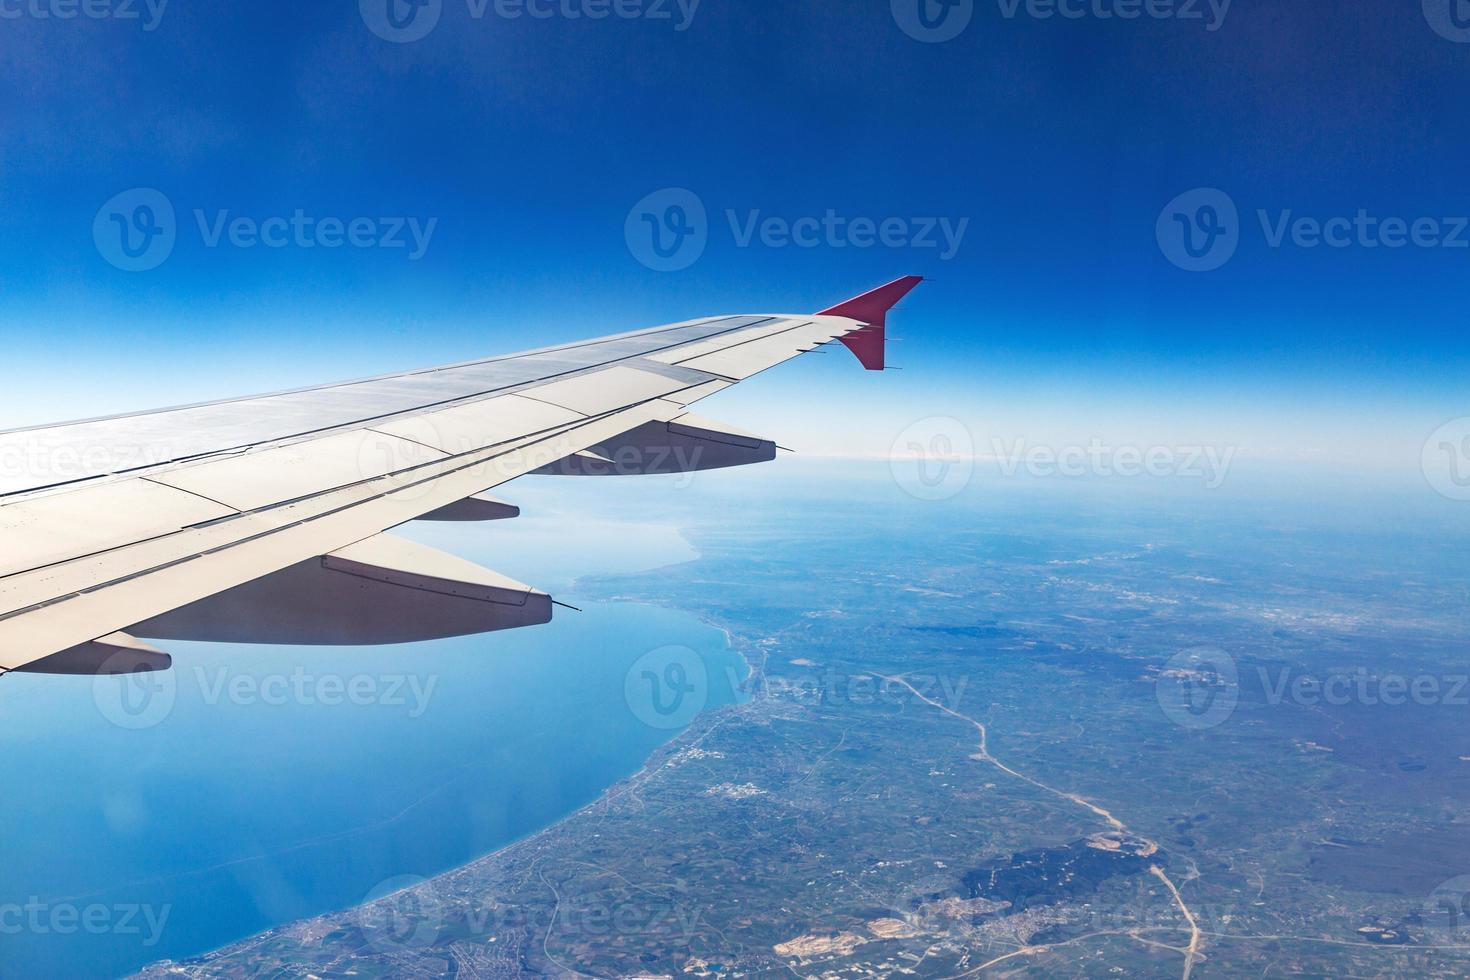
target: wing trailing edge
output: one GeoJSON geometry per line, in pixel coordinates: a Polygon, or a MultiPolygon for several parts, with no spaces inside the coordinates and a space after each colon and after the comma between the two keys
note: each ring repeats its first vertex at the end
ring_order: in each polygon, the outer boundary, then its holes
{"type": "Polygon", "coordinates": [[[430,522],[482,522],[517,518],[521,512],[518,506],[501,500],[488,494],[476,494],[421,516],[418,520],[430,522]]]}
{"type": "Polygon", "coordinates": [[[537,470],[534,475],[571,476],[609,476],[679,474],[766,462],[775,459],[777,448],[775,443],[734,427],[689,412],[668,421],[654,420],[635,427],[617,436],[537,470]]]}
{"type": "Polygon", "coordinates": [[[116,633],[64,650],[18,668],[15,672],[54,675],[87,676],[131,674],[167,670],[172,667],[172,657],[125,633],[116,633]]]}

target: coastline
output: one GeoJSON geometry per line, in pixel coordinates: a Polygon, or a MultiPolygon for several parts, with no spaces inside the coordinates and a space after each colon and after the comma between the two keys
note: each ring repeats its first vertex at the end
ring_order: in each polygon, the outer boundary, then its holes
{"type": "MultiPolygon", "coordinates": [[[[400,886],[354,904],[286,922],[177,959],[170,958],[148,963],[127,978],[175,977],[197,966],[246,950],[271,938],[313,934],[312,924],[345,916],[362,916],[362,910],[388,903],[418,888],[440,889],[447,881],[496,862],[513,860],[519,851],[534,848],[566,831],[567,826],[580,820],[596,818],[598,811],[611,809],[648,782],[673,759],[696,747],[732,712],[739,711],[749,701],[740,695],[763,675],[767,657],[754,638],[742,637],[728,626],[659,598],[630,598],[606,590],[591,601],[597,605],[649,607],[684,614],[723,636],[725,649],[738,657],[742,668],[734,703],[703,708],[685,728],[674,731],[670,738],[654,747],[637,768],[604,788],[597,797],[534,830],[456,865],[428,876],[403,875],[400,886]]],[[[650,575],[694,564],[704,555],[689,537],[686,526],[672,527],[693,556],[667,564],[620,570],[611,574],[591,572],[571,580],[571,594],[585,582],[599,580],[610,583],[629,577],[650,575]]]]}

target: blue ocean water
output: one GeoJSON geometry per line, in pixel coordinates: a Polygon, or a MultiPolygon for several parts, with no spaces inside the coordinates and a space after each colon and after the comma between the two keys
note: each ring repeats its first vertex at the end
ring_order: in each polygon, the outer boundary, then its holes
{"type": "MultiPolygon", "coordinates": [[[[0,977],[113,976],[164,958],[191,955],[304,916],[356,905],[387,879],[443,872],[538,830],[590,801],[638,768],[687,716],[667,721],[632,696],[651,650],[687,648],[708,671],[708,705],[730,703],[743,668],[722,632],[681,613],[642,605],[598,603],[537,629],[386,648],[279,648],[169,643],[177,665],[165,687],[114,690],[88,679],[12,675],[0,681],[0,820],[7,829],[0,868],[0,977]]],[[[445,528],[409,531],[427,540],[459,536],[460,553],[484,561],[488,541],[515,565],[503,571],[562,588],[571,568],[610,571],[659,565],[693,556],[674,531],[625,525],[581,527],[542,517],[543,530],[586,546],[550,561],[535,518],[514,533],[445,528]]]]}

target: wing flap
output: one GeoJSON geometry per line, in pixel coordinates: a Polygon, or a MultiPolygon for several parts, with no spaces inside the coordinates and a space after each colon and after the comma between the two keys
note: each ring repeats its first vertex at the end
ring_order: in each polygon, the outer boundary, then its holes
{"type": "Polygon", "coordinates": [[[127,634],[116,633],[48,656],[18,669],[22,672],[53,675],[84,676],[133,674],[171,669],[172,657],[127,634]]]}
{"type": "Polygon", "coordinates": [[[481,522],[517,518],[521,512],[519,507],[486,494],[477,494],[423,515],[419,520],[437,522],[481,522]]]}
{"type": "Polygon", "coordinates": [[[689,413],[682,413],[676,419],[650,421],[592,447],[534,471],[535,475],[558,476],[615,476],[680,474],[772,461],[778,452],[775,443],[755,436],[742,430],[689,413]]]}
{"type": "Polygon", "coordinates": [[[262,644],[336,645],[383,645],[476,634],[543,624],[552,618],[551,596],[464,559],[388,534],[380,534],[320,558],[310,559],[138,624],[133,631],[148,638],[262,644]]]}

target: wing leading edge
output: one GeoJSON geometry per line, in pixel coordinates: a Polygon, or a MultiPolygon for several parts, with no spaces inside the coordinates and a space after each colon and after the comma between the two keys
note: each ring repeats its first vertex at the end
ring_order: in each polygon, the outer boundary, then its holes
{"type": "Polygon", "coordinates": [[[394,643],[541,624],[551,619],[551,597],[496,573],[384,533],[410,520],[504,520],[520,511],[485,492],[525,474],[602,475],[685,472],[763,461],[774,457],[774,443],[688,412],[691,404],[823,344],[840,340],[871,370],[883,369],[887,312],[922,279],[906,277],[813,315],[752,315],[710,318],[481,361],[311,389],[0,434],[0,451],[37,462],[0,483],[0,672],[117,673],[168,668],[172,660],[141,640],[206,639],[267,643],[394,643]]]}

